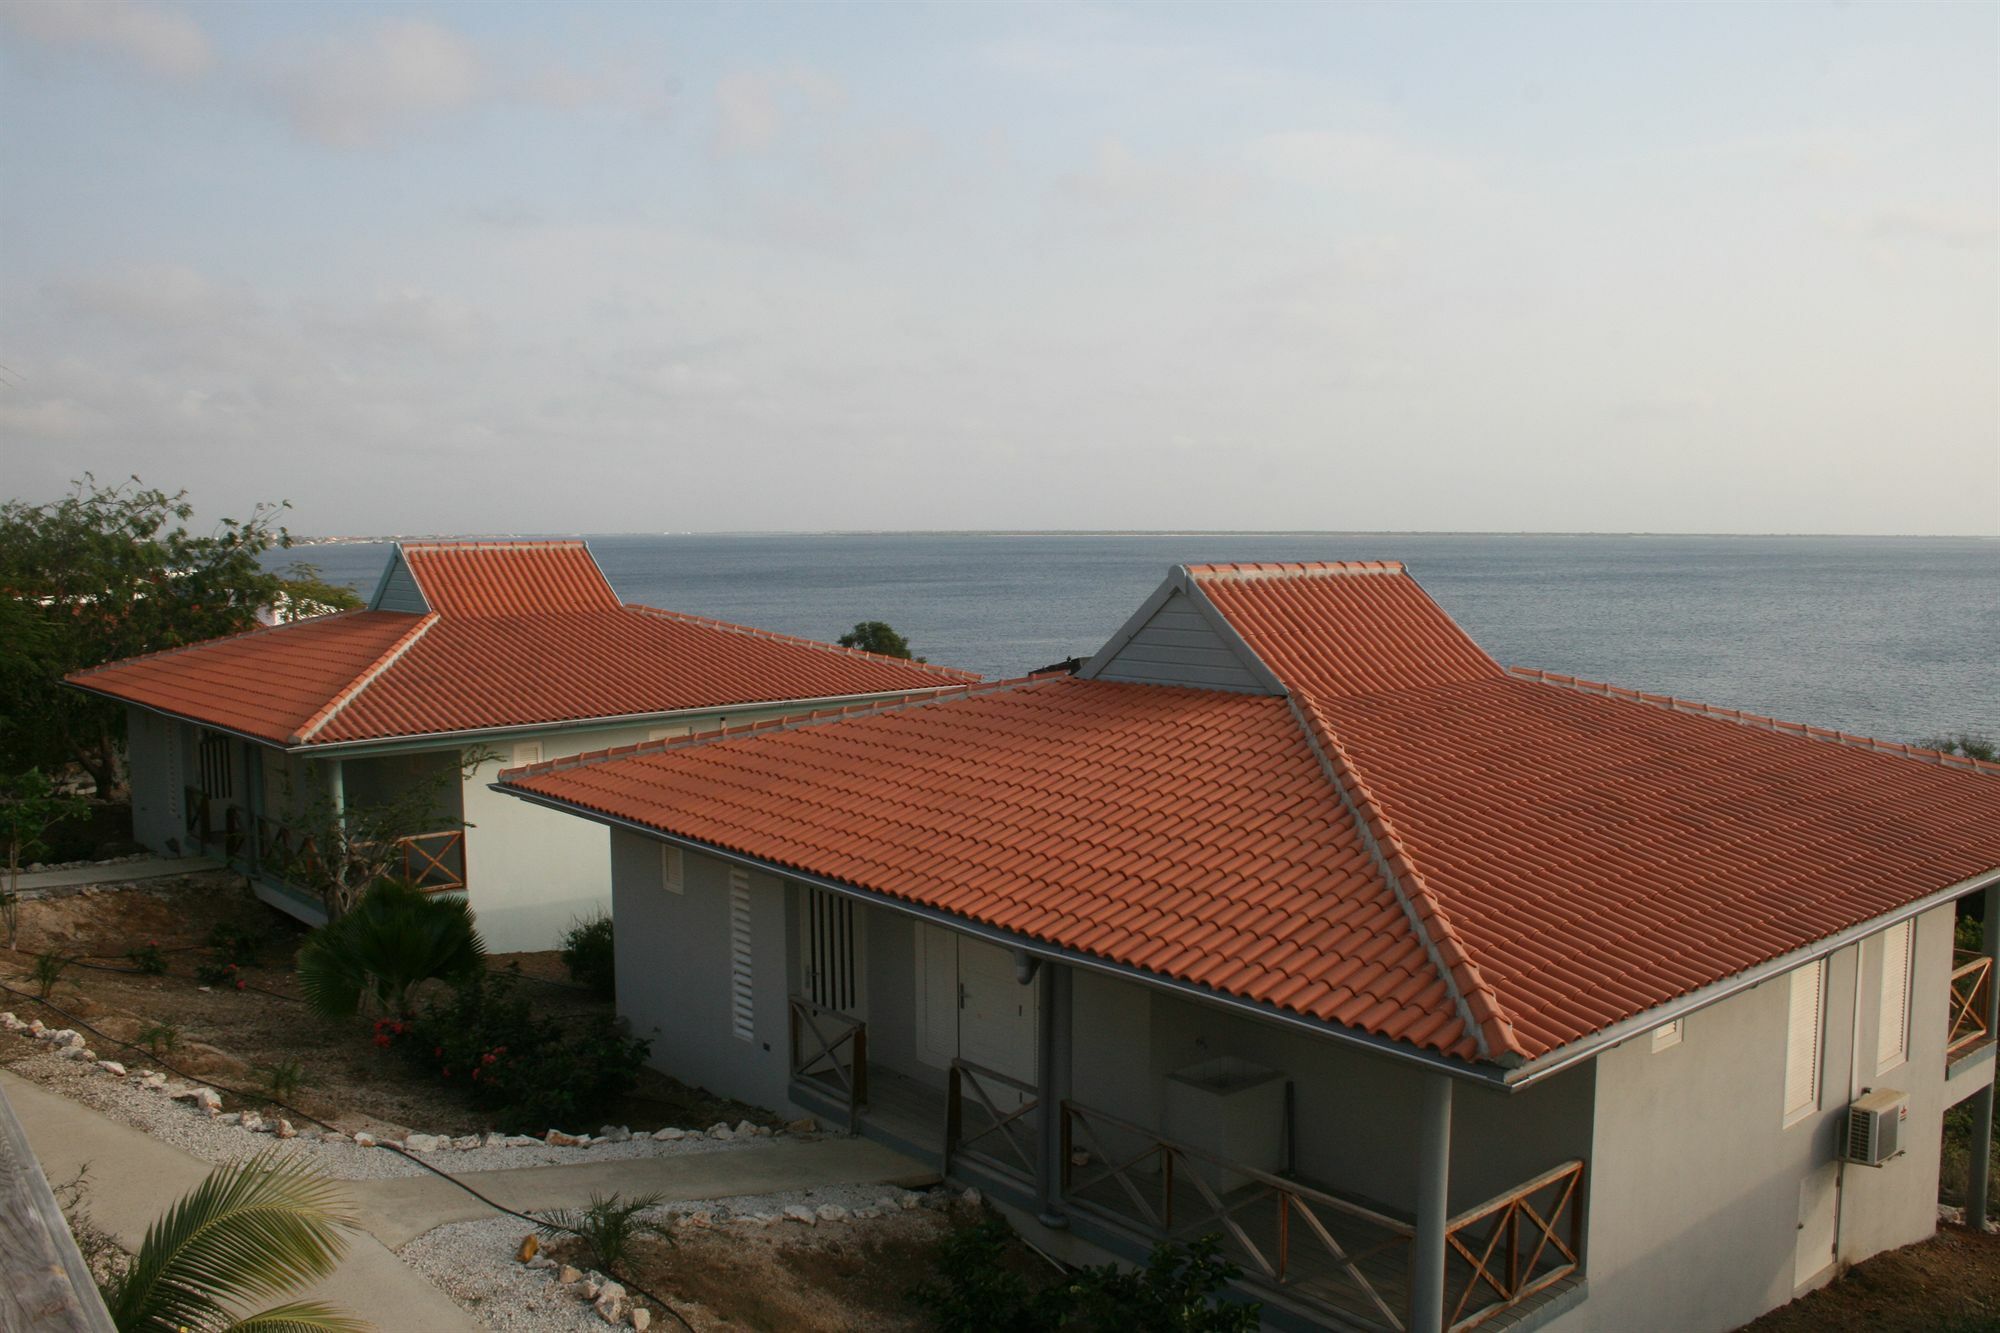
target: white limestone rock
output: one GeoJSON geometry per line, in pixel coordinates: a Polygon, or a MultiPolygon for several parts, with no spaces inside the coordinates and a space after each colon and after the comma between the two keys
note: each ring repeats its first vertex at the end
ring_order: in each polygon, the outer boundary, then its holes
{"type": "Polygon", "coordinates": [[[413,1133],[406,1136],[403,1142],[404,1150],[415,1153],[432,1153],[440,1150],[447,1141],[440,1136],[417,1133],[413,1133]]]}
{"type": "Polygon", "coordinates": [[[378,1140],[373,1134],[365,1132],[356,1132],[353,1136],[353,1143],[358,1147],[371,1148],[378,1146],[378,1140]]]}
{"type": "Polygon", "coordinates": [[[614,1143],[622,1143],[629,1142],[632,1138],[632,1133],[629,1127],[607,1125],[600,1128],[597,1137],[597,1142],[614,1143]]]}
{"type": "Polygon", "coordinates": [[[727,1141],[735,1137],[734,1132],[727,1123],[718,1123],[709,1128],[706,1132],[708,1138],[712,1140],[727,1141]]]}
{"type": "Polygon", "coordinates": [[[675,1127],[667,1127],[654,1132],[651,1136],[655,1141],[672,1142],[679,1141],[688,1137],[688,1131],[675,1127]]]}
{"type": "Polygon", "coordinates": [[[127,1070],[121,1063],[111,1060],[101,1060],[97,1062],[97,1067],[107,1073],[117,1077],[122,1078],[126,1076],[127,1070]]]}
{"type": "Polygon", "coordinates": [[[297,1131],[291,1123],[287,1120],[281,1118],[276,1121],[273,1131],[278,1139],[289,1139],[297,1137],[297,1131]]]}
{"type": "Polygon", "coordinates": [[[820,1221],[833,1222],[845,1220],[849,1214],[846,1208],[838,1204],[829,1203],[819,1206],[815,1212],[820,1221]]]}
{"type": "Polygon", "coordinates": [[[639,1333],[644,1333],[650,1326],[652,1317],[650,1311],[644,1307],[635,1305],[630,1310],[628,1316],[631,1327],[639,1333]]]}
{"type": "Polygon", "coordinates": [[[803,1205],[794,1204],[787,1206],[784,1210],[784,1218],[802,1223],[809,1226],[817,1224],[817,1216],[814,1210],[803,1205]]]}
{"type": "Polygon", "coordinates": [[[464,1135],[449,1139],[450,1148],[459,1151],[467,1151],[477,1149],[482,1146],[482,1138],[478,1135],[464,1135]]]}

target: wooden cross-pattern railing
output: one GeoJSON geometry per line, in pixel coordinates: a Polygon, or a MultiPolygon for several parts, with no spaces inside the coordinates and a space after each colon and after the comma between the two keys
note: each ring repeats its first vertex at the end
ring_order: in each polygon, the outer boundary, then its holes
{"type": "Polygon", "coordinates": [[[313,837],[267,816],[259,816],[255,822],[257,865],[261,872],[304,888],[311,888],[321,869],[318,848],[313,837]]]}
{"type": "Polygon", "coordinates": [[[1951,1015],[1947,1052],[1947,1059],[1954,1058],[1987,1038],[1989,1034],[1986,1022],[1992,978],[1993,960],[1987,955],[1970,951],[1955,951],[1955,965],[1950,977],[1951,1015]]]}
{"type": "Polygon", "coordinates": [[[1061,1119],[1064,1204],[1150,1241],[1183,1240],[1212,1233],[1220,1236],[1223,1253],[1245,1271],[1251,1282],[1339,1312],[1345,1321],[1397,1333],[1408,1326],[1397,1280],[1406,1282],[1413,1228],[1408,1223],[1295,1181],[1230,1162],[1074,1102],[1063,1102],[1061,1119]]]}
{"type": "Polygon", "coordinates": [[[402,877],[411,884],[431,893],[461,890],[466,887],[465,864],[465,834],[463,828],[408,836],[397,840],[402,850],[402,877]]]}
{"type": "Polygon", "coordinates": [[[949,1175],[954,1160],[970,1159],[999,1172],[1033,1181],[1037,1175],[1037,1149],[1029,1117],[1039,1105],[1035,1085],[962,1059],[953,1059],[948,1074],[947,1117],[944,1150],[944,1173],[949,1175]],[[968,1107],[983,1124],[967,1133],[968,1107]],[[1001,1102],[1018,1100],[1019,1104],[1003,1112],[1001,1102]]]}
{"type": "Polygon", "coordinates": [[[861,1108],[867,1103],[867,1069],[866,1022],[820,1005],[796,995],[789,997],[790,1025],[790,1076],[844,1102],[850,1135],[858,1133],[861,1108]]]}
{"type": "Polygon", "coordinates": [[[214,837],[211,812],[211,799],[207,792],[197,786],[184,786],[183,831],[197,849],[205,849],[214,837]]]}
{"type": "Polygon", "coordinates": [[[1583,1161],[1574,1159],[1449,1220],[1445,1231],[1449,1252],[1465,1263],[1467,1271],[1448,1270],[1446,1301],[1452,1331],[1466,1330],[1578,1271],[1581,1265],[1583,1161]]]}

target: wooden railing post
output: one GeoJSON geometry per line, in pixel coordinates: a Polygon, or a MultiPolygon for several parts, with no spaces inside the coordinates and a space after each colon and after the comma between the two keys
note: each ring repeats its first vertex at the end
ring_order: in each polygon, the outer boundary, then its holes
{"type": "Polygon", "coordinates": [[[962,1072],[955,1064],[948,1070],[947,1107],[942,1174],[949,1176],[952,1158],[958,1144],[962,1130],[962,1072]]]}
{"type": "Polygon", "coordinates": [[[851,1030],[851,1042],[852,1058],[849,1070],[849,1135],[858,1134],[860,1109],[867,1101],[866,1086],[867,1072],[866,1025],[858,1025],[851,1030]]]}

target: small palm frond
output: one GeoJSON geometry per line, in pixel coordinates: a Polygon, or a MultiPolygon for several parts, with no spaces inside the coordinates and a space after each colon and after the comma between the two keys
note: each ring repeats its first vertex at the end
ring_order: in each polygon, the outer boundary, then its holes
{"type": "Polygon", "coordinates": [[[219,1333],[372,1333],[372,1326],[322,1302],[310,1301],[287,1303],[238,1320],[225,1327],[219,1333]]]}
{"type": "MultiPolygon", "coordinates": [[[[219,1167],[150,1226],[130,1268],[112,1293],[111,1314],[121,1333],[172,1333],[176,1330],[224,1328],[234,1318],[229,1307],[243,1301],[278,1295],[327,1277],[346,1248],[340,1230],[358,1225],[345,1208],[338,1186],[299,1162],[285,1160],[269,1148],[252,1159],[219,1167]]],[[[302,1318],[312,1307],[297,1307],[302,1318]]]]}

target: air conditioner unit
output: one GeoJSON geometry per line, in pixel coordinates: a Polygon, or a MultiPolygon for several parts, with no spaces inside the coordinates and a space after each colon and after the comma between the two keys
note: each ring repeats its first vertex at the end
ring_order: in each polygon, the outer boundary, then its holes
{"type": "Polygon", "coordinates": [[[1848,1162],[1877,1167],[1902,1154],[1901,1138],[1908,1111],[1907,1094],[1890,1089],[1868,1091],[1849,1106],[1843,1155],[1848,1162]]]}

